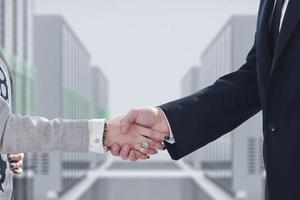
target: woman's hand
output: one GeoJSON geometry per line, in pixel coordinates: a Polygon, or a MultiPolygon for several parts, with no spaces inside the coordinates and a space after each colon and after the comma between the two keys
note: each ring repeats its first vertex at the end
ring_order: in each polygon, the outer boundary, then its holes
{"type": "Polygon", "coordinates": [[[15,173],[13,174],[19,175],[23,173],[23,163],[24,155],[23,153],[20,153],[16,154],[8,154],[8,158],[9,164],[10,169],[15,173]]]}

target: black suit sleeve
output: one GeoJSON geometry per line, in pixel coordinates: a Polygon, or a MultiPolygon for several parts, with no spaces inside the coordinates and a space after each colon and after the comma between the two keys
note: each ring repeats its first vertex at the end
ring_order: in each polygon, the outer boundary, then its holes
{"type": "Polygon", "coordinates": [[[214,84],[190,96],[162,105],[160,107],[164,112],[170,124],[176,142],[173,144],[166,143],[167,148],[172,158],[177,160],[190,153],[202,147],[234,129],[261,110],[261,107],[259,99],[257,83],[257,74],[255,44],[254,45],[246,58],[246,63],[237,71],[219,78],[214,84]]]}

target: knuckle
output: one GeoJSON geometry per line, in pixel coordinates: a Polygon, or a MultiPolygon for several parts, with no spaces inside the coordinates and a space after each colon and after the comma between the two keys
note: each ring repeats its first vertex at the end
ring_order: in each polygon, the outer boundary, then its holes
{"type": "Polygon", "coordinates": [[[135,114],[139,111],[138,110],[137,108],[134,108],[130,110],[130,113],[135,114]]]}
{"type": "Polygon", "coordinates": [[[138,112],[137,109],[131,109],[128,114],[128,118],[129,116],[130,118],[138,114],[136,113],[138,112]]]}

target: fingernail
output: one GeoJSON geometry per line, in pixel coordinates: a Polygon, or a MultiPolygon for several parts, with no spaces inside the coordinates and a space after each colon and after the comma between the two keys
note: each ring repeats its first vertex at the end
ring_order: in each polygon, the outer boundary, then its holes
{"type": "Polygon", "coordinates": [[[168,140],[170,139],[170,136],[164,136],[166,137],[163,139],[168,140]]]}

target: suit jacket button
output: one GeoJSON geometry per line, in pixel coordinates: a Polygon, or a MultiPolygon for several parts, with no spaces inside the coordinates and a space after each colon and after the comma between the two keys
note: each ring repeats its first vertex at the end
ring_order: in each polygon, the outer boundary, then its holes
{"type": "Polygon", "coordinates": [[[274,133],[276,132],[276,125],[272,123],[268,125],[268,128],[269,132],[274,133]]]}

